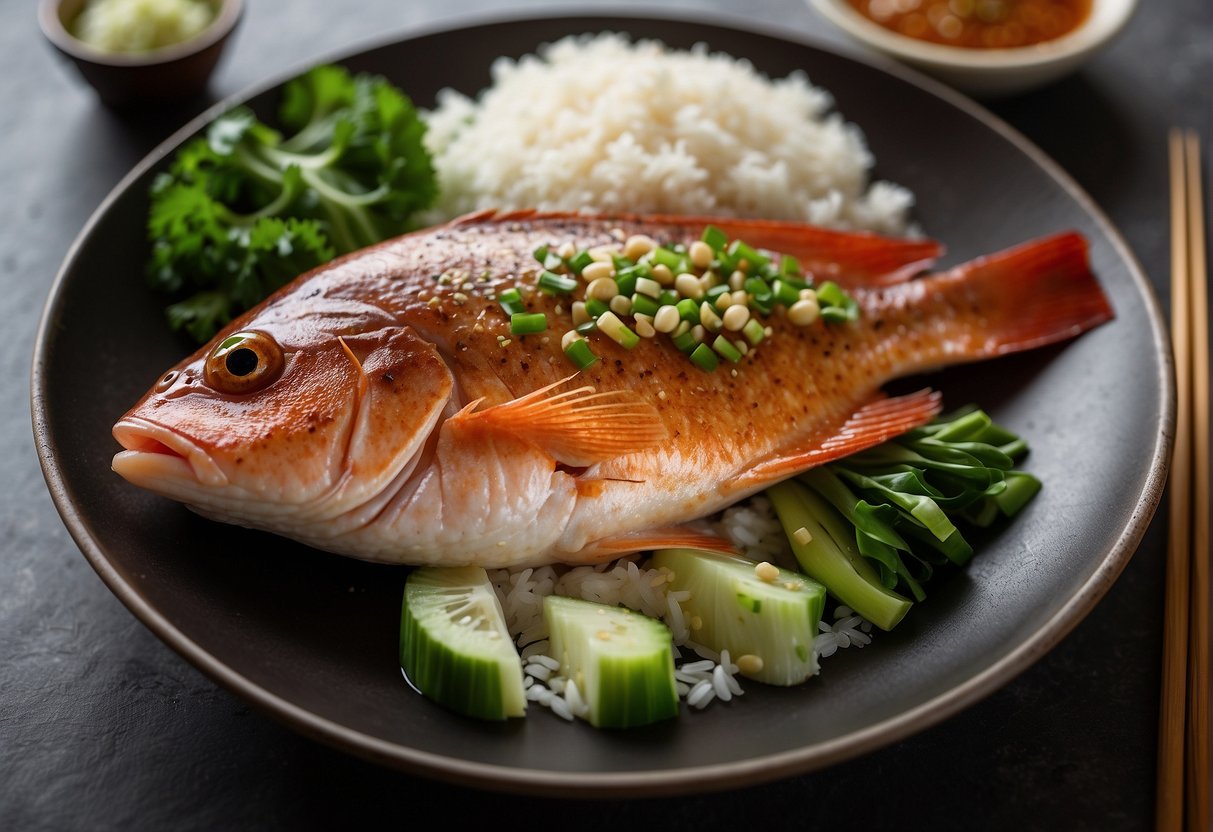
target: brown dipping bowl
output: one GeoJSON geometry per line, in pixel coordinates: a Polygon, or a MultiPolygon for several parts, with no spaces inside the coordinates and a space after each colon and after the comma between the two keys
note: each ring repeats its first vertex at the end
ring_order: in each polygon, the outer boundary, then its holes
{"type": "Polygon", "coordinates": [[[203,92],[230,36],[242,15],[244,0],[211,0],[217,14],[208,27],[189,40],[144,53],[124,53],[99,50],[76,38],[70,31],[71,24],[84,7],[86,0],[40,0],[39,21],[42,31],[57,51],[72,61],[85,79],[96,91],[103,102],[112,107],[131,107],[191,96],[203,92]]]}

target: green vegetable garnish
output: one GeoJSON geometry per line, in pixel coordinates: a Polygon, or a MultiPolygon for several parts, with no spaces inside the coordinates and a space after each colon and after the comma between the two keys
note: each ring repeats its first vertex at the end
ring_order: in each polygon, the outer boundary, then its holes
{"type": "Polygon", "coordinates": [[[768,491],[803,568],[847,605],[886,630],[902,617],[910,602],[895,591],[901,590],[918,601],[926,597],[923,585],[941,563],[965,564],[974,552],[959,526],[986,527],[1000,516],[1013,517],[1040,490],[1040,481],[1028,473],[1013,470],[1014,460],[1027,451],[1026,443],[1014,434],[996,425],[980,410],[967,410],[939,419],[874,448],[809,471],[768,491]],[[796,541],[795,530],[806,529],[813,541],[796,541]]]}
{"type": "Polygon", "coordinates": [[[153,249],[147,272],[153,287],[184,298],[167,309],[170,324],[202,342],[234,316],[303,272],[340,255],[408,231],[410,217],[431,204],[437,192],[434,168],[422,142],[425,126],[406,95],[381,77],[351,74],[338,66],[320,66],[286,84],[277,120],[284,134],[259,121],[250,109],[240,106],[217,119],[203,136],[185,145],[153,184],[147,230],[153,249]]]}
{"type": "Polygon", "coordinates": [[[498,301],[505,312],[511,316],[525,312],[525,305],[522,300],[520,292],[515,288],[510,288],[503,291],[498,294],[498,301]]]}
{"type": "Polygon", "coordinates": [[[694,363],[701,369],[707,372],[712,372],[717,368],[719,361],[716,355],[707,344],[699,343],[690,354],[690,360],[694,363]]]}
{"type": "Polygon", "coordinates": [[[564,351],[567,358],[576,366],[578,370],[583,370],[600,360],[592,351],[587,342],[583,339],[579,339],[572,342],[564,351]]]}
{"type": "Polygon", "coordinates": [[[535,313],[518,312],[511,315],[511,321],[510,325],[511,333],[521,335],[538,333],[546,330],[547,326],[546,314],[541,312],[535,313]]]}

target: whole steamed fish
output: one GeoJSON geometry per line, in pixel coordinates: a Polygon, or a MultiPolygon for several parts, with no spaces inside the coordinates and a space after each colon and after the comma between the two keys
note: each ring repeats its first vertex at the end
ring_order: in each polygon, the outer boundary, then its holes
{"type": "Polygon", "coordinates": [[[597,562],[635,551],[675,545],[729,548],[693,522],[784,478],[883,441],[934,417],[939,397],[927,391],[888,399],[879,390],[890,379],[954,363],[984,359],[1073,337],[1113,315],[1087,264],[1085,241],[1073,232],[1046,238],[942,272],[915,278],[941,250],[935,242],[832,232],[793,223],[669,217],[593,217],[517,212],[477,215],[365,249],[305,274],[236,320],[207,345],[166,373],[112,429],[121,446],[112,468],[132,483],[176,500],[209,518],[274,532],[315,547],[368,560],[413,564],[505,566],[597,562]],[[805,270],[846,287],[860,308],[856,321],[796,323],[784,306],[759,319],[767,331],[756,349],[710,373],[694,365],[661,333],[626,349],[599,330],[586,341],[600,360],[578,373],[561,348],[572,323],[570,296],[532,291],[543,269],[531,254],[539,247],[603,251],[634,235],[690,246],[710,223],[755,248],[795,256],[805,270]],[[513,335],[499,295],[520,287],[528,313],[546,312],[545,332],[513,335]]]}

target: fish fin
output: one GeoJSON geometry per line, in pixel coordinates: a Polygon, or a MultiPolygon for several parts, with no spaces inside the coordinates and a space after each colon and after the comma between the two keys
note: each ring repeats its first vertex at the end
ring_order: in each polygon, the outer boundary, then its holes
{"type": "Polygon", "coordinates": [[[902,282],[925,270],[944,250],[942,243],[928,239],[907,239],[888,237],[868,232],[843,232],[802,223],[767,220],[749,220],[711,217],[687,218],[657,216],[644,218],[649,221],[712,224],[719,228],[731,239],[741,239],[750,246],[798,258],[804,271],[813,272],[818,281],[830,279],[845,287],[880,287],[902,282]]]}
{"type": "Polygon", "coordinates": [[[452,428],[465,434],[503,432],[528,441],[562,464],[574,467],[583,467],[650,448],[667,437],[667,430],[656,409],[640,396],[629,391],[596,392],[591,386],[560,390],[574,375],[511,401],[477,412],[474,402],[449,420],[452,428]]]}
{"type": "Polygon", "coordinates": [[[811,468],[849,455],[881,443],[927,422],[940,412],[941,395],[937,392],[925,389],[913,393],[893,398],[880,397],[868,402],[835,429],[822,431],[793,447],[760,461],[749,470],[730,483],[731,488],[748,491],[789,477],[811,468]]]}
{"type": "Polygon", "coordinates": [[[718,535],[686,526],[672,526],[630,533],[601,539],[588,544],[569,562],[583,563],[609,561],[634,552],[676,547],[702,549],[732,555],[740,554],[737,546],[727,539],[718,535]]]}
{"type": "Polygon", "coordinates": [[[716,226],[732,239],[741,239],[751,246],[798,258],[804,270],[814,273],[818,280],[831,279],[846,288],[887,286],[902,282],[925,270],[944,250],[942,244],[934,240],[894,238],[867,232],[843,232],[797,222],[773,220],[753,220],[706,216],[648,215],[626,214],[591,215],[575,212],[546,212],[529,209],[506,211],[490,209],[467,214],[452,221],[455,226],[485,223],[562,220],[573,219],[630,222],[687,227],[716,226]]]}
{"type": "Polygon", "coordinates": [[[1114,314],[1107,298],[1089,267],[1086,241],[1079,233],[1069,232],[1034,241],[963,264],[947,272],[925,279],[923,283],[953,299],[958,308],[970,307],[979,310],[984,322],[970,342],[966,352],[971,359],[991,357],[1034,348],[1073,337],[1112,318],[1114,314]]]}

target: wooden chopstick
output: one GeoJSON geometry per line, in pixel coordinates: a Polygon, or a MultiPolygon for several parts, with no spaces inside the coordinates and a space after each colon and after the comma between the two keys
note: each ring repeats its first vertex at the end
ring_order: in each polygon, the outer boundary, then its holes
{"type": "Polygon", "coordinates": [[[1186,173],[1189,298],[1192,456],[1192,555],[1188,671],[1188,711],[1186,792],[1189,829],[1209,832],[1209,672],[1209,568],[1209,356],[1207,280],[1204,217],[1199,143],[1194,132],[1188,130],[1184,136],[1186,173]]]}
{"type": "Polygon", "coordinates": [[[1172,334],[1177,390],[1177,413],[1173,460],[1169,481],[1169,530],[1165,592],[1163,681],[1161,697],[1156,822],[1159,832],[1185,829],[1202,832],[1209,829],[1209,494],[1208,439],[1209,426],[1207,276],[1199,149],[1195,133],[1172,130],[1169,141],[1171,194],[1172,294],[1172,334]]]}

